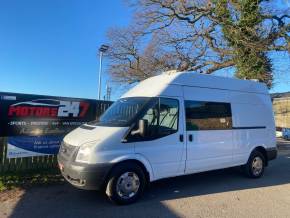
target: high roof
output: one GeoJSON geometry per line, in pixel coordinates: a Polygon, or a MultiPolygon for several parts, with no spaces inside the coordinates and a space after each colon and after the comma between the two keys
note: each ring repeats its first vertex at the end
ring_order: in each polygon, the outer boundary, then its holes
{"type": "Polygon", "coordinates": [[[243,80],[232,78],[223,77],[211,75],[202,74],[191,72],[165,72],[163,74],[149,78],[141,82],[121,97],[137,96],[141,94],[141,96],[156,96],[161,94],[163,90],[165,90],[168,85],[176,85],[197,87],[217,89],[228,90],[253,93],[268,94],[268,90],[265,84],[253,81],[247,80],[243,80]]]}

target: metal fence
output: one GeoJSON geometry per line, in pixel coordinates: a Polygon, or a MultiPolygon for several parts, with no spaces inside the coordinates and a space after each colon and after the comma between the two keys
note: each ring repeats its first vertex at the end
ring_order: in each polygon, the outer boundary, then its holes
{"type": "MultiPolygon", "coordinates": [[[[8,146],[7,141],[7,137],[0,137],[0,176],[8,173],[22,172],[35,171],[52,170],[57,168],[57,155],[49,155],[32,157],[12,158],[7,158],[7,148],[8,146]]],[[[98,104],[97,106],[97,110],[96,117],[99,117],[111,104],[111,102],[104,102],[106,103],[98,104]]]]}

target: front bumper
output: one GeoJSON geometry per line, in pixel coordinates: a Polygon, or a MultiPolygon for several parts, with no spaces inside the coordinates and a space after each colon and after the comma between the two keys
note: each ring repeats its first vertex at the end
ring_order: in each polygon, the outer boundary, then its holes
{"type": "Polygon", "coordinates": [[[92,190],[98,190],[102,189],[108,174],[112,166],[113,165],[109,163],[101,164],[93,164],[78,163],[71,161],[67,161],[59,155],[58,156],[58,162],[60,170],[64,178],[70,183],[74,186],[81,189],[92,190]]]}

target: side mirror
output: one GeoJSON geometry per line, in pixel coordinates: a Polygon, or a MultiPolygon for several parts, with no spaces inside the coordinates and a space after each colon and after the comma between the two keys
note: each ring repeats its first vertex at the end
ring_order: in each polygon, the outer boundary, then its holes
{"type": "Polygon", "coordinates": [[[146,136],[147,131],[148,127],[148,121],[143,119],[141,119],[140,121],[139,119],[138,125],[138,129],[136,130],[131,132],[131,135],[135,135],[138,134],[142,136],[142,137],[146,136]]]}

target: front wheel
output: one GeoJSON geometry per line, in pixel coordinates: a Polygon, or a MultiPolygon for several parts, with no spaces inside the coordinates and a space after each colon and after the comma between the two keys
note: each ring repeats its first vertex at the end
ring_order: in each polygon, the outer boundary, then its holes
{"type": "Polygon", "coordinates": [[[141,167],[134,163],[128,163],[124,163],[116,166],[110,175],[107,185],[106,190],[106,194],[109,198],[113,202],[121,205],[130,204],[138,200],[138,199],[142,194],[146,185],[146,178],[144,173],[141,167]]]}
{"type": "Polygon", "coordinates": [[[265,166],[265,158],[263,154],[261,152],[257,151],[253,151],[249,158],[249,159],[246,165],[244,165],[244,170],[247,176],[251,178],[259,178],[263,175],[265,166]]]}

